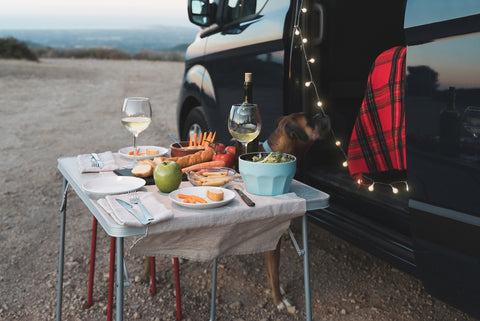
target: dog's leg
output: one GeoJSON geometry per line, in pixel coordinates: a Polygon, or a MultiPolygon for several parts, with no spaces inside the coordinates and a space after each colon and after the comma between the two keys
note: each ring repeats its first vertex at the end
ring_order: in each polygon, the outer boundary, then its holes
{"type": "Polygon", "coordinates": [[[150,278],[151,270],[150,261],[150,257],[144,257],[144,267],[141,279],[144,282],[149,282],[150,278]]]}
{"type": "Polygon", "coordinates": [[[280,249],[280,244],[281,243],[280,239],[275,250],[264,252],[267,273],[268,279],[272,292],[273,300],[276,306],[280,305],[282,302],[282,297],[280,292],[279,279],[279,271],[280,249]]]}

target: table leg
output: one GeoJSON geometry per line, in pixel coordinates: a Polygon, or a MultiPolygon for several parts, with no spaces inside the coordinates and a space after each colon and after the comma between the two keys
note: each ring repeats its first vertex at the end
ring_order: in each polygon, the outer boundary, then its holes
{"type": "Polygon", "coordinates": [[[114,281],[115,259],[115,252],[116,238],[114,237],[110,237],[110,246],[109,267],[108,289],[107,310],[107,321],[111,321],[112,319],[113,311],[112,313],[113,301],[113,289],[114,281]]]}
{"type": "Polygon", "coordinates": [[[174,264],[174,273],[175,287],[176,303],[177,319],[178,321],[182,319],[181,300],[180,284],[179,267],[179,260],[176,256],[173,260],[174,264]]]}
{"type": "Polygon", "coordinates": [[[302,221],[302,236],[303,240],[304,258],[304,281],[305,297],[306,319],[308,321],[312,320],[311,304],[310,287],[310,279],[309,262],[308,239],[308,229],[307,222],[308,224],[307,214],[304,214],[302,221]]]}
{"type": "Polygon", "coordinates": [[[216,305],[215,301],[216,299],[216,291],[217,271],[217,258],[213,259],[212,276],[212,285],[211,302],[210,321],[214,321],[215,317],[215,313],[216,305]]]}
{"type": "Polygon", "coordinates": [[[89,308],[93,303],[93,292],[94,278],[95,268],[96,248],[97,224],[97,220],[93,215],[92,226],[91,249],[90,256],[89,279],[87,295],[87,300],[86,307],[89,308]]]}
{"type": "Polygon", "coordinates": [[[124,244],[124,239],[121,237],[116,237],[116,276],[117,280],[116,281],[117,285],[116,296],[116,321],[123,321],[123,284],[124,286],[123,276],[124,244]]]}
{"type": "Polygon", "coordinates": [[[63,178],[62,195],[62,200],[60,209],[61,213],[60,232],[59,256],[58,273],[57,298],[56,320],[59,321],[61,320],[62,308],[63,286],[64,259],[65,232],[66,211],[67,199],[67,192],[69,184],[65,178],[63,178]]]}

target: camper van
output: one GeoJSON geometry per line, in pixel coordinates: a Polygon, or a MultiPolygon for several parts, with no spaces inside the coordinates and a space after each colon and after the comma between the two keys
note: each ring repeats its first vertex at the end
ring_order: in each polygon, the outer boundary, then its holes
{"type": "Polygon", "coordinates": [[[332,135],[314,144],[297,168],[298,179],[330,194],[331,200],[329,209],[307,213],[310,221],[387,261],[391,264],[418,277],[432,295],[476,317],[480,316],[480,186],[480,1],[452,0],[188,0],[189,20],[200,27],[197,37],[186,52],[184,78],[177,109],[177,118],[180,138],[187,141],[192,132],[216,131],[218,140],[228,142],[231,138],[226,127],[231,104],[242,102],[244,72],[253,73],[253,101],[259,105],[263,123],[259,141],[267,139],[281,116],[302,111],[312,115],[322,109],[331,119],[332,135]],[[405,75],[401,85],[401,111],[405,158],[401,168],[367,174],[368,180],[356,180],[345,162],[363,102],[369,100],[368,87],[373,64],[382,53],[396,47],[406,47],[404,65],[405,75]]]}

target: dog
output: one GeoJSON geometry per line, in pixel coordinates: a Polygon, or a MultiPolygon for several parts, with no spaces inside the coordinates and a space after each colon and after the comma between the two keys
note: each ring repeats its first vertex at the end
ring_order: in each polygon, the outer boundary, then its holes
{"type": "MultiPolygon", "coordinates": [[[[305,154],[316,140],[324,139],[330,131],[331,127],[331,122],[329,117],[322,113],[317,114],[311,117],[304,113],[294,113],[280,118],[278,122],[275,130],[270,136],[262,145],[263,151],[272,152],[281,151],[296,156],[298,160],[301,160],[305,154]]],[[[282,293],[279,282],[280,243],[280,240],[275,250],[265,252],[264,255],[268,281],[271,288],[273,301],[279,311],[291,307],[290,301],[286,298],[282,297],[282,293]]]]}
{"type": "MultiPolygon", "coordinates": [[[[275,130],[266,141],[259,145],[259,151],[274,152],[279,151],[296,156],[297,160],[301,160],[305,154],[315,141],[325,138],[330,131],[331,127],[330,118],[323,113],[316,114],[312,116],[302,112],[284,116],[279,119],[275,130]]],[[[282,310],[291,306],[289,300],[282,297],[279,281],[280,240],[275,249],[264,253],[268,281],[271,287],[273,300],[278,310],[282,310]]],[[[150,272],[150,260],[146,256],[142,279],[145,281],[149,280],[150,272]]]]}

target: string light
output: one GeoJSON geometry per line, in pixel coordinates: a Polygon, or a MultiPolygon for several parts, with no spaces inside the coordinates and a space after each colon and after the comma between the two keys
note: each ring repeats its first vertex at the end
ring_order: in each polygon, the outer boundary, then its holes
{"type": "MultiPolygon", "coordinates": [[[[317,60],[313,57],[308,58],[305,46],[308,42],[308,39],[302,35],[302,31],[299,25],[300,17],[300,13],[307,13],[308,11],[306,7],[303,7],[304,0],[297,0],[297,12],[296,17],[294,23],[295,25],[293,30],[295,35],[301,39],[300,48],[305,60],[306,64],[306,68],[308,73],[311,80],[304,82],[305,87],[311,87],[314,89],[317,101],[316,106],[320,109],[323,114],[326,114],[323,107],[323,103],[320,99],[318,89],[315,83],[312,71],[309,64],[313,64],[317,60]],[[298,8],[302,8],[299,11],[298,8]]],[[[369,191],[373,193],[375,184],[389,185],[391,187],[393,194],[399,194],[399,189],[392,184],[405,184],[405,189],[408,193],[409,189],[408,183],[406,181],[402,181],[387,183],[375,181],[363,173],[363,179],[358,179],[356,183],[360,186],[364,184],[365,179],[373,183],[367,186],[369,191]]],[[[341,141],[336,138],[333,129],[331,129],[331,133],[336,146],[343,155],[345,160],[342,164],[344,168],[348,167],[347,155],[343,149],[341,141]]],[[[292,39],[292,47],[293,43],[294,39],[292,39]]]]}

